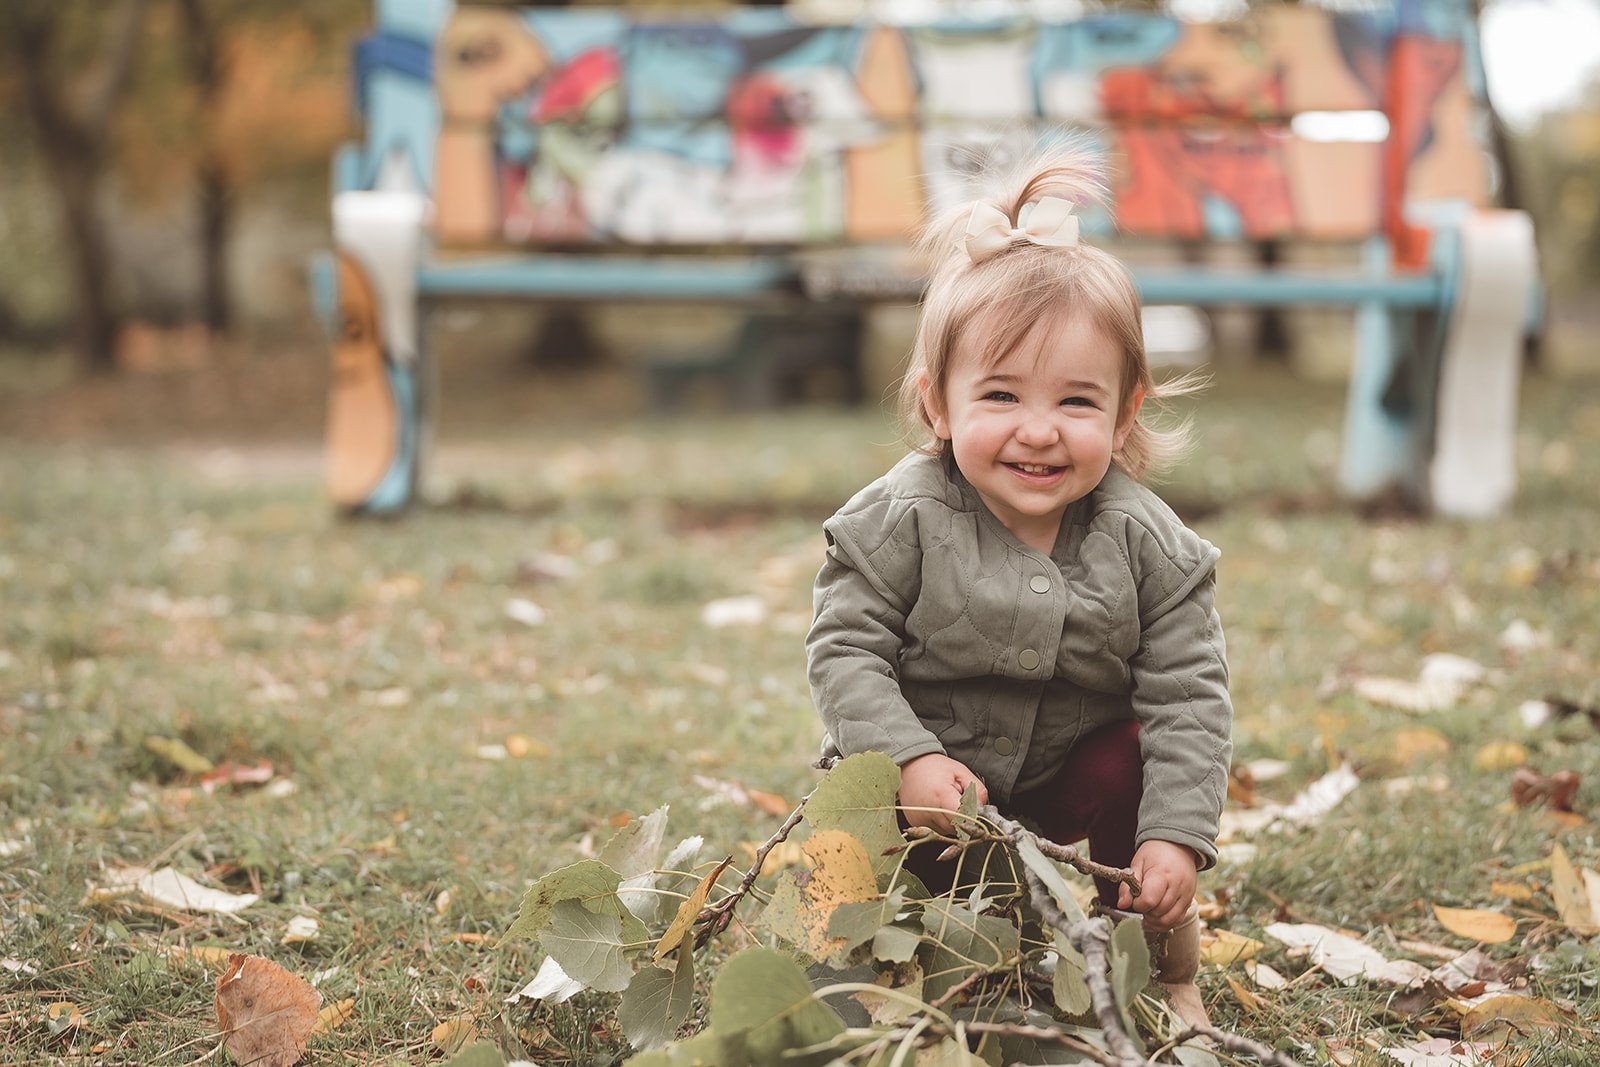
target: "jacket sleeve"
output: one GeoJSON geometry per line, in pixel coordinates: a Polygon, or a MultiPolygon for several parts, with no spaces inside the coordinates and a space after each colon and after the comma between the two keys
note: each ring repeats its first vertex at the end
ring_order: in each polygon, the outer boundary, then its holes
{"type": "Polygon", "coordinates": [[[926,728],[902,695],[899,680],[899,657],[905,642],[905,620],[911,605],[905,601],[907,584],[894,582],[882,566],[886,556],[896,561],[895,571],[905,569],[905,552],[867,551],[849,529],[829,520],[827,557],[814,586],[814,621],[807,637],[808,676],[815,704],[834,746],[845,756],[869,750],[886,753],[900,766],[921,755],[945,752],[938,738],[926,728]]]}
{"type": "Polygon", "coordinates": [[[1141,726],[1140,741],[1144,767],[1136,846],[1155,838],[1192,847],[1203,859],[1201,870],[1216,865],[1216,842],[1232,751],[1232,711],[1223,633],[1214,605],[1216,549],[1194,536],[1194,552],[1180,551],[1177,560],[1163,552],[1165,566],[1144,572],[1151,581],[1141,582],[1141,635],[1138,650],[1129,660],[1133,684],[1132,703],[1141,726]]]}

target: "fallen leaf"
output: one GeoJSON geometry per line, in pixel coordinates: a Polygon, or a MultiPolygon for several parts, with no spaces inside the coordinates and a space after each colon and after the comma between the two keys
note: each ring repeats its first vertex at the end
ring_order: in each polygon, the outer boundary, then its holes
{"type": "Polygon", "coordinates": [[[547,956],[542,963],[534,978],[523,988],[506,999],[509,1003],[521,998],[545,1001],[555,1004],[563,1003],[586,988],[584,984],[568,976],[555,959],[547,956]]]}
{"type": "Polygon", "coordinates": [[[69,1030],[79,1028],[84,1024],[85,1018],[78,1006],[72,1001],[57,1001],[49,1004],[46,1009],[45,1021],[51,1036],[57,1036],[69,1030]]]}
{"type": "Polygon", "coordinates": [[[528,626],[539,626],[545,622],[547,616],[545,610],[539,605],[525,598],[511,598],[505,603],[504,612],[507,618],[528,626]]]}
{"type": "MultiPolygon", "coordinates": [[[[761,875],[770,875],[788,867],[807,864],[808,860],[800,844],[796,842],[786,840],[780,842],[769,851],[762,864],[761,875]]],[[[747,857],[747,863],[753,863],[762,842],[749,841],[740,843],[740,847],[747,857]]]]}
{"type": "Polygon", "coordinates": [[[1552,1002],[1541,998],[1520,995],[1498,994],[1473,1004],[1462,1017],[1461,1024],[1463,1037],[1486,1036],[1490,1032],[1502,1033],[1511,1029],[1526,1035],[1540,1029],[1559,1029],[1570,1025],[1572,1021],[1569,1014],[1552,1002]]]}
{"type": "Polygon", "coordinates": [[[1229,800],[1245,807],[1252,807],[1256,804],[1255,795],[1257,781],[1247,766],[1236,765],[1230,768],[1227,784],[1227,796],[1229,800]]]}
{"type": "Polygon", "coordinates": [[[1432,908],[1438,921],[1448,930],[1462,937],[1489,944],[1502,943],[1511,939],[1516,933],[1516,921],[1504,913],[1483,909],[1466,909],[1446,907],[1435,904],[1432,908]]]}
{"type": "Polygon", "coordinates": [[[1520,767],[1513,775],[1511,783],[1511,794],[1513,802],[1519,807],[1526,807],[1540,803],[1547,803],[1556,811],[1573,812],[1581,778],[1576,772],[1568,770],[1556,772],[1547,777],[1527,767],[1520,767]]]}
{"type": "Polygon", "coordinates": [[[1381,1050],[1384,1056],[1406,1067],[1477,1067],[1488,1064],[1490,1055],[1499,1045],[1492,1042],[1461,1042],[1443,1038],[1433,1038],[1402,1047],[1386,1047],[1381,1050]]]}
{"type": "Polygon", "coordinates": [[[794,805],[790,804],[785,798],[778,794],[746,787],[746,793],[753,804],[764,813],[777,817],[786,817],[792,812],[794,805]]]}
{"type": "Polygon", "coordinates": [[[38,975],[37,967],[20,960],[12,958],[0,959],[0,969],[13,974],[20,974],[30,977],[38,975]]]}
{"type": "Polygon", "coordinates": [[[1246,960],[1243,965],[1246,976],[1262,989],[1273,991],[1285,989],[1289,984],[1289,980],[1269,965],[1256,960],[1246,960]]]}
{"type": "Polygon", "coordinates": [[[437,1025],[430,1033],[430,1038],[434,1045],[447,1055],[452,1055],[464,1045],[476,1039],[478,1031],[470,1015],[445,1020],[437,1025]]]}
{"type": "Polygon", "coordinates": [[[1550,891],[1561,921],[1570,929],[1579,934],[1592,934],[1600,931],[1591,907],[1589,896],[1584,880],[1573,866],[1563,848],[1558,844],[1553,849],[1550,861],[1551,873],[1550,891]]]}
{"type": "Polygon", "coordinates": [[[309,916],[297,916],[290,919],[281,943],[285,945],[301,944],[316,941],[320,933],[320,925],[317,919],[309,916]]]}
{"type": "Polygon", "coordinates": [[[511,758],[522,759],[531,756],[535,758],[545,758],[551,755],[552,750],[548,745],[540,741],[528,738],[524,735],[516,734],[508,737],[505,742],[505,747],[511,758]]]}
{"type": "Polygon", "coordinates": [[[1230,975],[1225,976],[1228,985],[1237,1000],[1247,1013],[1257,1013],[1264,1009],[1266,1002],[1230,975]]]}
{"type": "Polygon", "coordinates": [[[266,784],[274,777],[274,767],[269,761],[261,760],[254,764],[241,764],[231,761],[226,761],[201,776],[199,784],[204,791],[209,794],[224,786],[235,785],[266,784]]]}
{"type": "Polygon", "coordinates": [[[1424,979],[1428,973],[1427,968],[1413,962],[1403,960],[1391,961],[1375,949],[1355,938],[1315,924],[1273,923],[1266,928],[1265,933],[1293,948],[1308,954],[1314,964],[1339,981],[1349,985],[1363,977],[1373,981],[1408,987],[1424,979]]]}
{"type": "Polygon", "coordinates": [[[493,945],[494,941],[492,935],[476,932],[455,932],[444,935],[441,939],[441,943],[457,943],[478,945],[483,944],[493,945]]]}
{"type": "Polygon", "coordinates": [[[320,1035],[336,1029],[354,1015],[355,998],[347,998],[323,1007],[312,1030],[312,1035],[320,1035]]]}
{"type": "Polygon", "coordinates": [[[1359,785],[1359,779],[1348,764],[1344,764],[1329,772],[1294,797],[1288,806],[1283,809],[1281,816],[1284,821],[1303,827],[1316,824],[1359,785]]]}
{"type": "Polygon", "coordinates": [[[256,894],[231,894],[201,885],[173,868],[165,868],[152,872],[144,868],[133,867],[108,872],[107,888],[112,894],[134,890],[153,902],[181,910],[227,914],[234,914],[260,900],[256,894]]]}
{"type": "Polygon", "coordinates": [[[1526,764],[1529,756],[1525,747],[1515,742],[1507,741],[1495,741],[1484,745],[1473,756],[1473,766],[1480,771],[1497,771],[1518,768],[1526,764]]]}
{"type": "Polygon", "coordinates": [[[1443,733],[1431,727],[1420,726],[1401,729],[1395,734],[1390,747],[1396,759],[1403,763],[1410,763],[1423,758],[1432,759],[1445,756],[1450,752],[1451,744],[1443,733]]]}
{"type": "Polygon", "coordinates": [[[271,961],[260,957],[237,954],[230,957],[228,969],[217,980],[215,1002],[218,1027],[228,1051],[238,1063],[259,1067],[290,1067],[301,1059],[319,1019],[322,998],[310,984],[271,961]]]}
{"type": "Polygon", "coordinates": [[[1491,894],[1502,897],[1515,902],[1524,903],[1533,900],[1535,895],[1534,891],[1525,884],[1495,880],[1491,882],[1490,890],[1491,894]]]}
{"type": "Polygon", "coordinates": [[[192,961],[213,970],[220,971],[227,966],[234,952],[225,946],[175,946],[168,950],[167,954],[170,959],[176,962],[192,961]]]}
{"type": "Polygon", "coordinates": [[[759,598],[752,596],[741,596],[710,601],[704,605],[700,617],[704,624],[716,628],[740,625],[746,626],[759,624],[766,618],[766,606],[759,598]]]}
{"type": "Polygon", "coordinates": [[[213,763],[180,739],[157,736],[147,736],[143,743],[144,747],[186,773],[197,775],[203,775],[214,770],[213,763]]]}
{"type": "Polygon", "coordinates": [[[1251,959],[1264,947],[1262,942],[1225,929],[1207,930],[1201,939],[1200,958],[1203,963],[1224,967],[1251,959]]]}

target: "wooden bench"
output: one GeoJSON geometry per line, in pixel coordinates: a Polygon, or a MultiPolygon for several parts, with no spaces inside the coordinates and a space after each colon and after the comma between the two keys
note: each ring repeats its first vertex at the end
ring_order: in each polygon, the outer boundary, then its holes
{"type": "Polygon", "coordinates": [[[905,239],[931,209],[964,199],[969,159],[1022,152],[1072,129],[1110,155],[1115,216],[1087,216],[1087,231],[1125,243],[1317,241],[1359,248],[1348,269],[1279,271],[1142,265],[1150,256],[1129,255],[1147,304],[1337,305],[1355,309],[1356,343],[1339,478],[1356,499],[1399,489],[1421,506],[1474,515],[1504,507],[1514,486],[1511,446],[1521,329],[1533,279],[1531,229],[1524,215],[1489,210],[1489,165],[1474,135],[1482,80],[1467,0],[1392,0],[1356,15],[1299,5],[1256,9],[1233,21],[1191,24],[1153,13],[1103,11],[1064,21],[1024,12],[989,21],[812,23],[779,9],[728,9],[694,18],[617,10],[452,6],[448,0],[378,0],[376,30],[355,49],[364,137],[335,160],[334,252],[316,273],[316,292],[336,335],[329,414],[330,490],[339,507],[368,513],[398,510],[417,498],[429,407],[425,311],[443,299],[495,297],[534,301],[711,301],[748,310],[747,348],[788,318],[916,298],[922,279],[905,259],[905,239]]]}

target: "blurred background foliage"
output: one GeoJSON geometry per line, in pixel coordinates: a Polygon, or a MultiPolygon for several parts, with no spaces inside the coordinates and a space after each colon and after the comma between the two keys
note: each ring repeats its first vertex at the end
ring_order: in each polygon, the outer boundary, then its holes
{"type": "MultiPolygon", "coordinates": [[[[308,255],[329,245],[329,158],[337,143],[354,132],[349,49],[370,21],[372,0],[327,0],[292,5],[268,0],[8,0],[0,6],[0,238],[9,253],[0,259],[0,349],[13,354],[77,352],[79,368],[100,372],[138,360],[152,330],[181,355],[183,343],[162,332],[189,325],[254,344],[316,341],[303,272],[308,255]]],[[[1514,195],[1535,217],[1551,307],[1584,316],[1600,283],[1600,84],[1597,79],[1578,103],[1509,130],[1514,195]]]]}

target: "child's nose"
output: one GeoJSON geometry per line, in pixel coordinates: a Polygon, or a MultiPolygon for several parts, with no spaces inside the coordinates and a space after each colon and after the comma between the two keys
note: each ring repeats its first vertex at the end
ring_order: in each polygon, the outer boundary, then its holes
{"type": "Polygon", "coordinates": [[[1018,428],[1016,435],[1019,441],[1035,447],[1053,444],[1059,437],[1059,431],[1053,414],[1031,413],[1025,416],[1018,428]]]}

